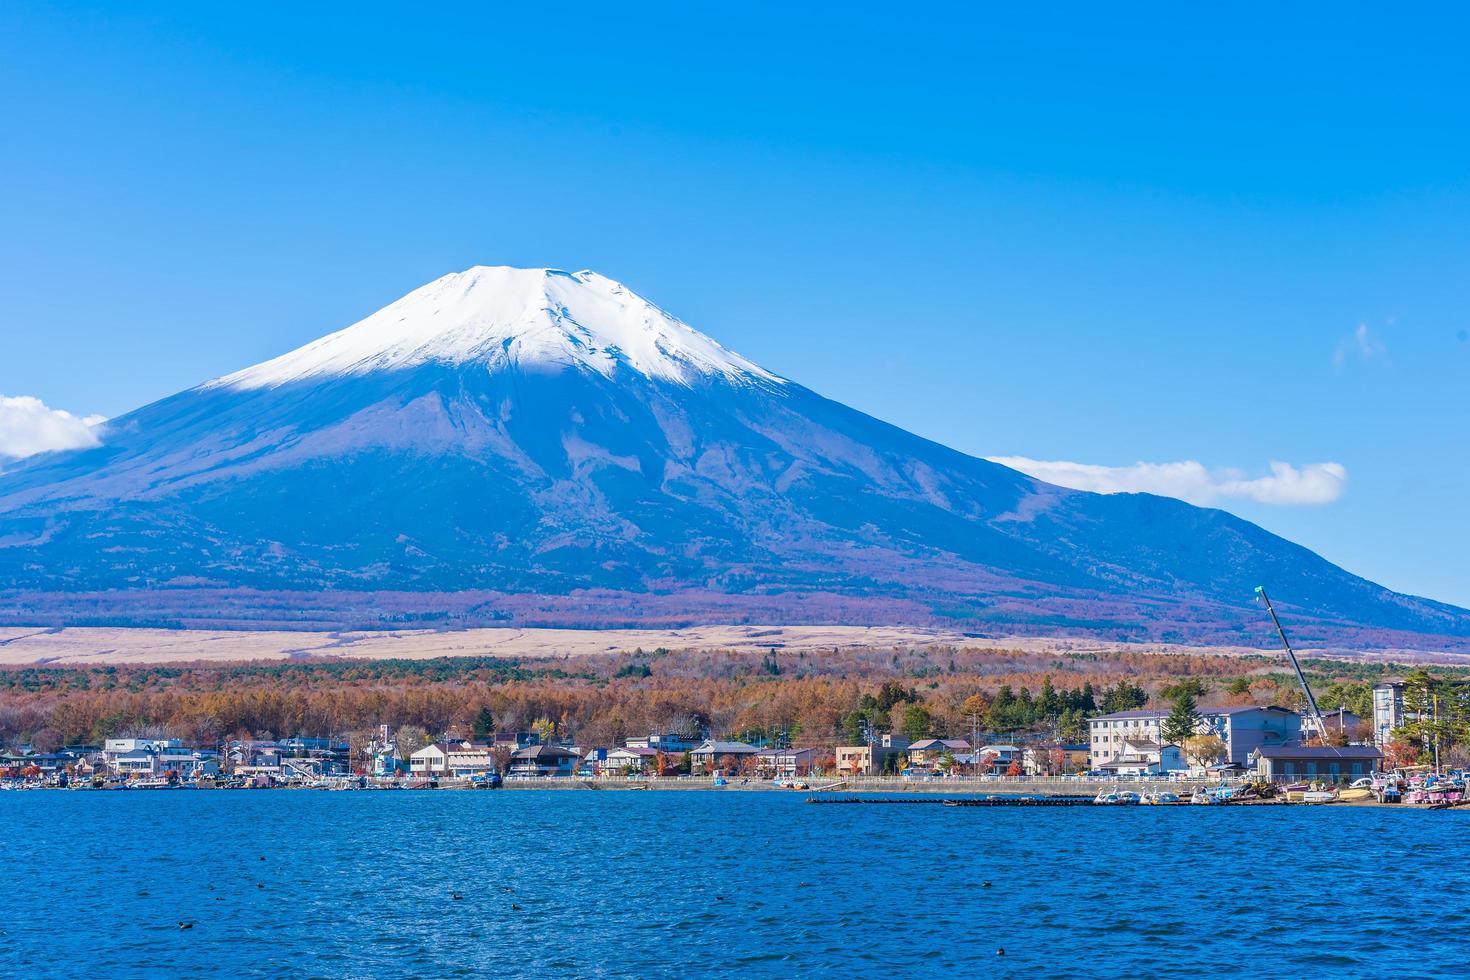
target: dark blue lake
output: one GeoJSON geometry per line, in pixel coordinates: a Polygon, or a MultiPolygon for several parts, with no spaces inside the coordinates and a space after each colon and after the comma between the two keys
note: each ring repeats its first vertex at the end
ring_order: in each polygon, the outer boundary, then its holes
{"type": "Polygon", "coordinates": [[[0,975],[35,977],[332,977],[816,975],[1161,976],[1464,976],[1463,936],[1470,923],[1470,878],[1464,845],[1470,813],[1334,807],[978,809],[936,806],[808,806],[797,793],[517,791],[496,792],[0,792],[0,826],[7,854],[0,876],[0,975]]]}

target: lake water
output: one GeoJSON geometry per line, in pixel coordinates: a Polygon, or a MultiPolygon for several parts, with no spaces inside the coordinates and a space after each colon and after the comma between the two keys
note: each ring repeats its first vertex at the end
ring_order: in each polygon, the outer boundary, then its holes
{"type": "Polygon", "coordinates": [[[1465,976],[1463,935],[1470,924],[1470,881],[1465,848],[1470,812],[1417,812],[1364,808],[977,808],[805,805],[803,794],[720,791],[594,792],[517,790],[497,792],[0,792],[0,827],[7,854],[0,876],[0,975],[29,977],[792,976],[1210,976],[1465,976]]]}

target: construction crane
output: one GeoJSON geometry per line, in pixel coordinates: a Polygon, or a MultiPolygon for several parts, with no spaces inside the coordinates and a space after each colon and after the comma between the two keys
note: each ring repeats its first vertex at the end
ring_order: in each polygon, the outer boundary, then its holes
{"type": "Polygon", "coordinates": [[[1280,638],[1304,694],[1308,711],[1306,720],[1308,728],[1313,728],[1318,738],[1326,738],[1326,726],[1314,696],[1291,645],[1263,586],[1256,586],[1255,593],[1262,600],[1280,638]]]}

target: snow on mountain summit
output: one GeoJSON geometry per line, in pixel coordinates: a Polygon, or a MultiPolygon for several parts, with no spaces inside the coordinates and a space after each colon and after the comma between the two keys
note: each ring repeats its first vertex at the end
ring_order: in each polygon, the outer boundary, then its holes
{"type": "Polygon", "coordinates": [[[407,369],[428,364],[482,364],[489,370],[512,366],[532,369],[582,366],[611,377],[619,363],[651,378],[685,384],[706,375],[741,381],[785,382],[653,305],[619,283],[594,272],[477,266],[430,282],[353,325],[276,358],[210,382],[206,388],[255,389],[338,376],[407,369]]]}

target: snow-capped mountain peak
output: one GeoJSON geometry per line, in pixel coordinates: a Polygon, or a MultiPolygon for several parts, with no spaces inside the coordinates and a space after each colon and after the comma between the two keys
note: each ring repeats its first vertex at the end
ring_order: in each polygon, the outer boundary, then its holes
{"type": "Polygon", "coordinates": [[[785,383],[781,379],[731,351],[616,282],[595,272],[477,266],[430,282],[353,325],[276,358],[210,382],[208,388],[258,389],[330,377],[406,369],[427,364],[482,364],[491,371],[512,365],[531,370],[583,366],[610,377],[621,365],[652,378],[688,385],[702,375],[749,382],[785,383]]]}

